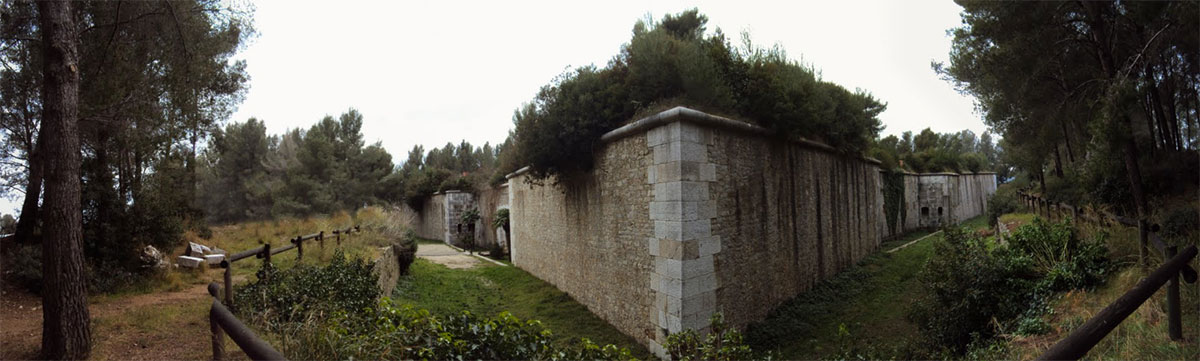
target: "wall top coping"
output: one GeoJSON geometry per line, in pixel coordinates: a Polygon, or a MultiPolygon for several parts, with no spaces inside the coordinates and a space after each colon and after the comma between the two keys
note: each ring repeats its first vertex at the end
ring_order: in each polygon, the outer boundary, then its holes
{"type": "MultiPolygon", "coordinates": [[[[637,120],[602,135],[600,139],[602,143],[610,143],[617,140],[646,132],[654,128],[676,122],[684,121],[698,125],[719,128],[764,136],[769,136],[775,133],[762,127],[745,122],[710,114],[682,106],[678,106],[668,110],[637,120]]],[[[788,141],[804,146],[832,153],[840,153],[837,149],[826,144],[803,138],[788,141]]],[[[868,157],[858,157],[861,159],[877,165],[882,164],[879,160],[868,157]]],[[[521,171],[519,170],[512,175],[516,175],[521,171]]]]}
{"type": "MultiPolygon", "coordinates": [[[[526,166],[517,170],[512,173],[505,175],[506,179],[510,179],[523,174],[529,171],[530,170],[530,166],[526,166]]],[[[509,183],[505,183],[506,185],[509,183]]]]}
{"type": "MultiPolygon", "coordinates": [[[[965,175],[969,176],[974,175],[995,175],[997,172],[984,171],[986,172],[964,173],[945,172],[923,173],[918,173],[906,171],[900,171],[898,172],[905,175],[920,176],[958,176],[965,175]]],[[[880,170],[881,173],[888,172],[887,170],[881,169],[880,170]]]]}

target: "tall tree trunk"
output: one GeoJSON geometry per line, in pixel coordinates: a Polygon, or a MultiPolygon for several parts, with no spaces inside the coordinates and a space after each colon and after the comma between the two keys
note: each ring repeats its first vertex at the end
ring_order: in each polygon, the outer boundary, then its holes
{"type": "Polygon", "coordinates": [[[1067,119],[1059,122],[1062,130],[1068,156],[1068,161],[1073,164],[1075,160],[1071,144],[1071,140],[1070,133],[1067,126],[1067,119]]]}
{"type": "Polygon", "coordinates": [[[89,316],[87,306],[82,244],[82,229],[79,132],[77,127],[79,83],[78,60],[78,34],[72,13],[72,3],[68,1],[45,1],[38,3],[42,41],[44,73],[42,94],[43,108],[41,156],[43,161],[46,192],[43,207],[44,228],[42,260],[44,282],[43,299],[43,324],[41,357],[47,359],[84,359],[89,356],[91,339],[89,316]]]}
{"type": "Polygon", "coordinates": [[[1064,177],[1064,173],[1062,168],[1062,161],[1060,152],[1059,147],[1057,143],[1054,144],[1055,168],[1055,175],[1060,179],[1064,177]]]}
{"type": "MultiPolygon", "coordinates": [[[[28,160],[29,170],[28,180],[26,185],[25,198],[22,205],[20,217],[16,226],[15,237],[18,243],[25,244],[32,243],[34,231],[38,221],[39,202],[43,180],[42,164],[38,151],[35,147],[31,152],[28,160]]],[[[43,143],[39,141],[38,144],[43,143]]]]}

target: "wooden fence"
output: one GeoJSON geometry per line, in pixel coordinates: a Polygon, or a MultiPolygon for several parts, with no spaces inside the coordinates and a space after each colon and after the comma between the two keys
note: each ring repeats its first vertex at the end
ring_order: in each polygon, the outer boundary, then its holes
{"type": "Polygon", "coordinates": [[[1180,302],[1179,279],[1181,275],[1189,283],[1196,283],[1197,273],[1188,263],[1197,256],[1197,245],[1190,245],[1179,252],[1178,247],[1166,245],[1159,234],[1160,226],[1145,219],[1134,219],[1117,215],[1110,212],[1100,212],[1059,202],[1053,202],[1038,196],[1021,192],[1022,201],[1034,213],[1050,219],[1063,218],[1069,214],[1072,220],[1080,220],[1106,226],[1117,224],[1139,228],[1139,264],[1145,267],[1149,264],[1148,247],[1151,243],[1163,254],[1165,262],[1120,297],[1038,357],[1037,360],[1076,360],[1081,358],[1163,286],[1167,283],[1167,300],[1168,335],[1171,340],[1177,341],[1182,340],[1182,326],[1180,302]]]}
{"type": "MultiPolygon", "coordinates": [[[[271,264],[271,256],[293,249],[297,250],[297,261],[302,260],[305,241],[316,241],[324,249],[325,231],[299,236],[287,240],[289,244],[282,247],[272,249],[270,242],[262,246],[234,254],[222,261],[220,265],[224,270],[224,304],[220,300],[221,286],[214,282],[209,284],[208,289],[214,299],[210,312],[210,329],[212,336],[213,360],[220,360],[224,358],[224,333],[228,333],[229,337],[253,360],[285,360],[282,354],[275,350],[271,345],[260,338],[234,315],[232,310],[236,307],[233,300],[232,279],[233,263],[253,256],[263,260],[263,267],[271,264]]],[[[336,244],[340,246],[343,236],[349,237],[353,233],[361,232],[359,225],[332,231],[336,244]]]]}

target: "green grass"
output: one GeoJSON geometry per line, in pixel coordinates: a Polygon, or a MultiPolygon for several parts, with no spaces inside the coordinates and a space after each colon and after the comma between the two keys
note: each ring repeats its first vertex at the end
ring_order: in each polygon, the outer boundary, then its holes
{"type": "Polygon", "coordinates": [[[392,296],[398,304],[405,304],[429,310],[432,314],[441,316],[454,315],[467,311],[480,316],[493,317],[505,310],[523,320],[538,320],[553,333],[556,342],[568,345],[578,342],[580,338],[585,337],[599,344],[612,344],[628,348],[636,357],[646,359],[652,357],[647,350],[635,341],[593,314],[584,306],[553,286],[515,267],[504,267],[482,263],[474,268],[454,270],[419,258],[411,267],[410,275],[402,276],[392,296]]]}
{"type": "MultiPolygon", "coordinates": [[[[359,224],[362,231],[341,237],[340,247],[349,258],[363,258],[371,260],[378,256],[379,248],[385,246],[398,239],[402,233],[395,227],[396,221],[379,207],[368,207],[351,214],[342,212],[329,216],[320,216],[301,219],[288,218],[273,220],[249,222],[213,227],[213,236],[209,239],[201,239],[191,234],[187,235],[188,240],[224,250],[232,254],[258,247],[266,243],[276,248],[290,244],[288,240],[297,236],[325,231],[324,245],[315,241],[305,241],[304,246],[304,258],[298,263],[310,265],[326,264],[339,246],[331,230],[359,224]]],[[[251,257],[234,263],[233,272],[235,276],[254,277],[263,260],[251,257]]],[[[276,267],[284,269],[297,265],[297,249],[272,255],[272,262],[276,267]]],[[[174,254],[183,253],[181,249],[174,254]]]]}
{"type": "MultiPolygon", "coordinates": [[[[747,341],[758,351],[776,350],[782,359],[820,359],[837,358],[852,350],[867,350],[878,355],[905,355],[905,350],[916,346],[917,328],[906,320],[909,306],[918,296],[920,287],[918,273],[932,253],[932,245],[941,235],[934,236],[890,254],[883,252],[930,234],[926,232],[917,232],[883,244],[880,251],[867,257],[856,265],[821,283],[778,308],[763,322],[753,325],[747,331],[747,341]]],[[[987,228],[986,217],[976,217],[962,224],[973,229],[987,228]]]]}
{"type": "MultiPolygon", "coordinates": [[[[1079,228],[1085,237],[1106,236],[1110,259],[1125,267],[1108,276],[1106,283],[1091,290],[1077,290],[1058,295],[1052,303],[1052,312],[1042,317],[1053,329],[1049,334],[1014,338],[1006,346],[1005,354],[999,357],[1011,359],[1031,359],[1040,354],[1132,288],[1151,271],[1137,266],[1139,240],[1136,228],[1117,225],[1106,227],[1083,223],[1079,228]]],[[[1179,342],[1170,341],[1167,336],[1165,286],[1122,322],[1086,355],[1086,359],[1105,360],[1151,359],[1158,360],[1200,360],[1200,288],[1195,284],[1181,283],[1181,305],[1184,340],[1179,342]]],[[[1152,246],[1149,253],[1151,265],[1161,265],[1164,259],[1152,246]]],[[[1200,268],[1200,257],[1191,261],[1192,268],[1200,268]]]]}

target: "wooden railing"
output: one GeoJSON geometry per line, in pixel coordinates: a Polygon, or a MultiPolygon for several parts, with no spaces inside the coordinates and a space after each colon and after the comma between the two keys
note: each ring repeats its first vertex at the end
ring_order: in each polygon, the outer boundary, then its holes
{"type": "MultiPolygon", "coordinates": [[[[235,308],[232,286],[232,271],[234,262],[253,257],[263,260],[263,266],[270,265],[272,255],[288,251],[293,249],[297,250],[297,261],[303,259],[304,242],[316,240],[323,249],[325,231],[299,236],[287,240],[289,244],[278,248],[272,248],[270,243],[234,254],[223,260],[220,265],[224,270],[224,303],[220,301],[221,286],[214,282],[209,284],[208,289],[214,299],[210,312],[210,327],[212,338],[213,360],[220,360],[224,358],[224,348],[223,341],[225,332],[252,360],[286,360],[281,354],[260,338],[234,315],[231,309],[235,308]]],[[[350,234],[361,232],[359,225],[332,231],[339,246],[343,235],[349,238],[350,234]]]]}
{"type": "Polygon", "coordinates": [[[1148,245],[1153,244],[1163,255],[1166,261],[1124,294],[1037,358],[1039,360],[1075,360],[1081,358],[1164,285],[1168,287],[1166,296],[1169,339],[1176,341],[1182,340],[1182,319],[1180,301],[1179,279],[1181,275],[1189,283],[1196,283],[1198,273],[1188,263],[1197,256],[1197,245],[1189,245],[1180,253],[1177,246],[1167,246],[1159,234],[1160,227],[1144,219],[1134,219],[1117,215],[1110,212],[1097,212],[1063,203],[1050,201],[1038,196],[1022,192],[1020,195],[1025,205],[1036,214],[1052,219],[1057,215],[1061,219],[1068,210],[1072,219],[1085,221],[1106,226],[1114,224],[1136,227],[1139,231],[1139,263],[1143,266],[1148,265],[1148,245]]]}

